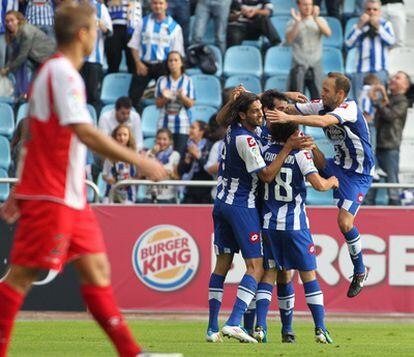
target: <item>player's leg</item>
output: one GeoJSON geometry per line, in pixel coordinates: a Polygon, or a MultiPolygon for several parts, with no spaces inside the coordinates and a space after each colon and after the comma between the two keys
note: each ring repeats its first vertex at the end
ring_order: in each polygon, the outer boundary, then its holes
{"type": "Polygon", "coordinates": [[[281,336],[282,334],[282,343],[296,343],[292,325],[295,299],[295,295],[294,286],[293,287],[291,272],[284,269],[278,272],[277,281],[277,291],[279,311],[282,325],[281,336]]]}
{"type": "Polygon", "coordinates": [[[307,304],[312,314],[313,319],[315,324],[315,341],[321,343],[334,343],[328,332],[325,325],[325,311],[323,298],[323,294],[321,290],[314,269],[309,271],[301,271],[299,272],[304,288],[306,299],[307,304]]]}
{"type": "Polygon", "coordinates": [[[13,326],[15,318],[23,302],[24,298],[30,289],[38,274],[38,269],[29,268],[17,265],[11,265],[10,270],[4,280],[0,284],[0,357],[6,356],[13,326]]]}
{"type": "Polygon", "coordinates": [[[244,315],[243,316],[243,326],[250,336],[254,336],[254,327],[256,319],[256,296],[251,302],[248,307],[244,315]]]}

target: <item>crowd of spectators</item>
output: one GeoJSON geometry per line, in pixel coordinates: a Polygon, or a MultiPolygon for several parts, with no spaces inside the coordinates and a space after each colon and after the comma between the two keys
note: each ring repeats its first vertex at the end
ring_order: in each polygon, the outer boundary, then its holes
{"type": "MultiPolygon", "coordinates": [[[[197,96],[190,73],[186,71],[186,52],[190,45],[204,45],[209,21],[213,22],[215,43],[224,57],[227,48],[251,41],[259,42],[263,56],[268,48],[276,46],[292,46],[292,61],[286,89],[307,93],[311,99],[319,98],[324,75],[323,60],[323,40],[333,35],[327,19],[321,15],[321,6],[324,1],[327,15],[340,20],[344,29],[349,16],[360,17],[344,40],[343,54],[354,48],[356,71],[352,76],[353,92],[363,111],[370,129],[372,145],[377,155],[377,163],[388,182],[398,182],[398,162],[403,130],[409,106],[409,93],[412,88],[410,78],[405,72],[389,73],[389,49],[405,45],[406,11],[403,1],[355,0],[355,13],[351,15],[342,13],[343,0],[298,0],[283,33],[270,19],[278,13],[277,1],[265,0],[113,0],[90,0],[96,8],[98,35],[94,49],[81,70],[85,83],[88,101],[97,114],[99,128],[120,142],[139,151],[143,150],[164,164],[168,173],[166,179],[213,180],[217,175],[224,133],[216,124],[213,116],[208,123],[192,116],[191,109],[197,102],[197,96]],[[120,96],[111,108],[104,107],[101,101],[101,91],[104,75],[119,72],[122,64],[132,76],[127,96],[120,96]],[[145,144],[140,114],[145,106],[144,95],[150,86],[154,90],[149,102],[158,108],[159,116],[153,118],[158,130],[153,143],[145,144]]],[[[55,9],[62,0],[3,0],[1,5],[0,30],[0,75],[13,77],[16,107],[26,99],[29,83],[38,66],[55,51],[53,27],[55,9]]],[[[116,202],[154,202],[171,203],[180,200],[186,203],[211,203],[215,193],[209,187],[193,187],[185,189],[162,186],[149,186],[142,190],[128,187],[116,191],[116,202]]],[[[142,178],[136,170],[123,163],[100,162],[99,158],[94,159],[94,177],[101,176],[106,184],[106,195],[117,180],[128,178],[142,178]]],[[[389,204],[399,204],[399,190],[389,190],[389,204]]],[[[368,196],[368,203],[375,203],[375,191],[368,196]]],[[[14,149],[19,146],[14,138],[14,149]]],[[[22,132],[19,124],[17,134],[22,132]]]]}

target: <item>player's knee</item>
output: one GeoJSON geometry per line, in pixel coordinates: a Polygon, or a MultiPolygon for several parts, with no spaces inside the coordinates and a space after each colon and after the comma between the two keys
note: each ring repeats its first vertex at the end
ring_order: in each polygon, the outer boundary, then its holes
{"type": "Polygon", "coordinates": [[[291,275],[290,271],[284,270],[280,270],[282,271],[278,271],[277,276],[277,283],[280,284],[285,284],[283,285],[290,283],[291,279],[291,275]]]}
{"type": "Polygon", "coordinates": [[[214,270],[214,274],[220,275],[222,276],[226,276],[231,267],[233,259],[233,255],[223,254],[217,256],[216,264],[214,270]]]}
{"type": "Polygon", "coordinates": [[[264,274],[264,270],[263,263],[262,259],[250,259],[246,261],[246,274],[252,276],[257,280],[255,281],[260,281],[262,278],[264,274]]]}
{"type": "Polygon", "coordinates": [[[6,283],[22,294],[26,294],[30,289],[33,283],[37,278],[39,273],[39,269],[35,269],[18,266],[12,266],[4,281],[6,283]]]}
{"type": "Polygon", "coordinates": [[[314,270],[310,270],[312,271],[299,271],[300,277],[303,283],[309,282],[315,280],[316,278],[316,274],[314,270]]]}
{"type": "Polygon", "coordinates": [[[339,215],[338,218],[338,225],[342,233],[346,233],[350,231],[353,227],[354,223],[353,217],[349,217],[348,215],[339,215]]]}

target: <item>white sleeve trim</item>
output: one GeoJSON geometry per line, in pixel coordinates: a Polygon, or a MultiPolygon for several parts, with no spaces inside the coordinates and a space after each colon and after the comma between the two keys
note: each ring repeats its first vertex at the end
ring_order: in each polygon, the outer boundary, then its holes
{"type": "Polygon", "coordinates": [[[241,135],[236,137],[236,145],[237,151],[240,157],[245,163],[246,169],[248,173],[252,173],[262,169],[266,167],[266,164],[261,154],[260,147],[256,140],[253,136],[247,135],[241,135]]]}

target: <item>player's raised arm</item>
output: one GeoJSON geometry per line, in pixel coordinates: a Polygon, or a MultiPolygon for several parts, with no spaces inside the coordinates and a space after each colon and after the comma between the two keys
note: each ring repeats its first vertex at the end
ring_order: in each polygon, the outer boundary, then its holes
{"type": "Polygon", "coordinates": [[[314,189],[321,192],[331,190],[329,189],[334,189],[339,187],[339,183],[337,178],[334,176],[330,177],[327,179],[325,179],[318,174],[320,173],[313,173],[311,174],[310,174],[306,177],[308,181],[312,186],[314,189]]]}
{"type": "Polygon", "coordinates": [[[138,154],[134,151],[120,145],[116,141],[102,133],[90,124],[72,124],[71,127],[82,142],[93,151],[111,160],[124,161],[136,166],[143,175],[154,181],[158,181],[166,178],[168,175],[163,166],[158,161],[148,158],[147,156],[138,154]]]}
{"type": "Polygon", "coordinates": [[[241,93],[246,91],[246,89],[241,85],[237,86],[239,87],[234,88],[234,89],[231,94],[230,98],[227,103],[226,102],[217,114],[216,119],[216,120],[219,125],[226,127],[231,124],[231,114],[230,116],[231,107],[234,102],[239,96],[241,93]]]}

